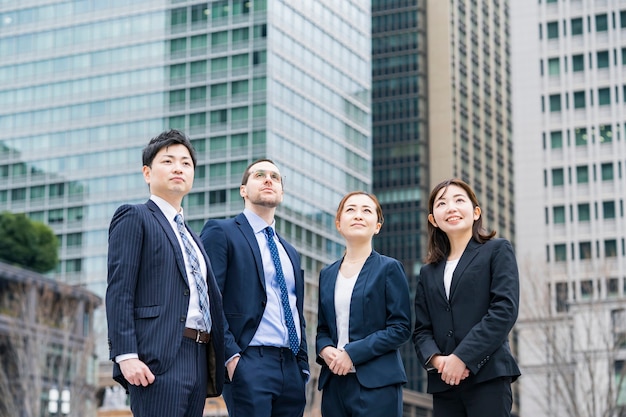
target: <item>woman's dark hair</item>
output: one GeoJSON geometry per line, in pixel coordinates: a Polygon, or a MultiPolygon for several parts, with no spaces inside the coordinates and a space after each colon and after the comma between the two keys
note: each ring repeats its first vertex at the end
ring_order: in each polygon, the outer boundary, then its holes
{"type": "Polygon", "coordinates": [[[142,158],[143,165],[150,167],[155,157],[160,150],[166,147],[173,145],[180,144],[186,147],[189,151],[194,167],[195,169],[197,162],[196,153],[188,137],[182,131],[171,129],[173,130],[165,131],[151,139],[148,145],[143,149],[142,158]]]}
{"type": "MultiPolygon", "coordinates": [[[[450,243],[448,237],[441,229],[434,226],[428,221],[428,244],[427,253],[423,263],[435,263],[440,261],[446,259],[450,251],[450,243]]],[[[430,194],[428,205],[429,214],[432,216],[435,200],[439,192],[444,188],[444,194],[450,185],[455,185],[463,189],[467,194],[474,208],[480,206],[475,194],[471,187],[461,179],[454,178],[443,181],[435,186],[430,194]]],[[[496,234],[495,230],[489,232],[482,226],[482,213],[478,219],[474,221],[472,228],[472,238],[480,243],[484,243],[493,238],[496,234]]]]}

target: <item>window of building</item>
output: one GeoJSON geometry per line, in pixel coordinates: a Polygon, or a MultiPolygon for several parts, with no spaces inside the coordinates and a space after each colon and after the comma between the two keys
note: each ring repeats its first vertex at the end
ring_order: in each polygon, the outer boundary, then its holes
{"type": "Polygon", "coordinates": [[[614,179],[613,163],[602,163],[601,166],[601,177],[602,181],[610,181],[614,179]]]}
{"type": "Polygon", "coordinates": [[[606,219],[615,219],[616,217],[615,202],[613,201],[604,201],[602,204],[603,214],[603,218],[606,219]]]}
{"type": "Polygon", "coordinates": [[[266,89],[266,84],[267,82],[265,77],[260,77],[258,78],[254,78],[253,81],[253,91],[265,91],[266,89]]]}
{"type": "Polygon", "coordinates": [[[206,60],[203,60],[199,61],[191,62],[190,67],[190,73],[192,76],[206,74],[207,72],[207,62],[206,60]]]}
{"type": "Polygon", "coordinates": [[[227,123],[227,112],[226,108],[221,110],[210,111],[210,120],[212,125],[227,123]]]}
{"type": "Polygon", "coordinates": [[[558,76],[560,73],[560,58],[551,58],[549,59],[548,60],[548,72],[550,76],[558,76]]]}
{"type": "Polygon", "coordinates": [[[585,92],[583,91],[578,91],[573,93],[574,104],[574,108],[577,109],[585,108],[586,103],[585,102],[585,92]]]}
{"type": "Polygon", "coordinates": [[[218,84],[215,84],[211,85],[211,97],[213,98],[222,97],[227,95],[227,88],[228,84],[226,83],[222,83],[218,84]]]}
{"type": "Polygon", "coordinates": [[[82,233],[78,232],[80,233],[70,233],[66,235],[66,244],[68,247],[72,247],[81,246],[82,244],[82,233]]]}
{"type": "Polygon", "coordinates": [[[173,90],[169,92],[169,100],[170,104],[177,104],[184,103],[186,99],[186,91],[185,89],[182,89],[178,90],[173,90]]]}
{"type": "Polygon", "coordinates": [[[200,87],[195,87],[190,89],[190,99],[192,102],[197,101],[204,101],[206,98],[206,89],[205,85],[200,87]]]}
{"type": "Polygon", "coordinates": [[[240,42],[244,42],[248,40],[249,38],[249,28],[245,27],[246,28],[242,28],[233,30],[232,35],[232,39],[233,43],[240,42]]]}
{"type": "Polygon", "coordinates": [[[619,293],[619,279],[617,278],[606,278],[607,295],[612,296],[617,296],[619,293]]]}
{"type": "Polygon", "coordinates": [[[179,38],[177,39],[172,39],[170,42],[170,52],[171,54],[175,54],[181,52],[186,51],[187,45],[187,39],[185,38],[179,38]]]}
{"type": "Polygon", "coordinates": [[[196,49],[206,48],[207,46],[207,36],[208,35],[204,34],[203,35],[199,35],[193,36],[192,35],[190,44],[192,49],[196,49]]]}
{"type": "Polygon", "coordinates": [[[610,125],[600,125],[599,130],[599,138],[600,142],[612,142],[612,126],[610,125]]]}
{"type": "Polygon", "coordinates": [[[209,204],[214,204],[225,203],[226,201],[226,190],[217,190],[213,191],[209,191],[209,204]]]}
{"type": "Polygon", "coordinates": [[[82,268],[82,259],[69,259],[65,261],[65,269],[67,273],[77,272],[81,272],[82,268]]]}
{"type": "Polygon", "coordinates": [[[557,112],[561,111],[561,98],[560,94],[549,95],[549,101],[550,111],[553,112],[557,112]]]}
{"type": "Polygon", "coordinates": [[[249,86],[249,84],[248,80],[240,80],[242,81],[237,81],[233,82],[231,87],[233,96],[234,95],[243,94],[247,94],[249,89],[248,84],[249,86]]]}
{"type": "Polygon", "coordinates": [[[213,20],[216,20],[228,17],[228,13],[229,9],[228,0],[220,0],[222,1],[217,1],[212,4],[212,8],[211,15],[213,20]]]}
{"type": "Polygon", "coordinates": [[[248,107],[246,106],[244,107],[240,107],[231,109],[231,120],[234,122],[240,121],[244,121],[248,119],[248,107]]]}
{"type": "Polygon", "coordinates": [[[244,68],[248,67],[249,63],[249,56],[247,53],[245,54],[232,55],[232,67],[233,69],[244,68]]]}
{"type": "MultiPolygon", "coordinates": [[[[626,361],[622,360],[616,360],[614,366],[614,375],[613,379],[614,387],[618,390],[617,394],[616,405],[621,406],[626,405],[626,374],[624,370],[626,361]]],[[[626,345],[623,341],[622,344],[626,345]]]]}
{"type": "Polygon", "coordinates": [[[576,146],[582,146],[587,144],[587,129],[585,128],[575,128],[575,142],[576,146]]]}
{"type": "Polygon", "coordinates": [[[72,222],[73,221],[79,221],[83,220],[83,209],[82,205],[77,207],[69,207],[67,210],[67,215],[68,221],[72,222]]]}
{"type": "Polygon", "coordinates": [[[202,127],[206,125],[206,112],[202,112],[200,113],[190,114],[189,119],[189,123],[191,128],[202,127]]]}
{"type": "Polygon", "coordinates": [[[171,26],[185,25],[187,21],[187,8],[185,7],[181,7],[183,8],[179,8],[171,10],[170,21],[171,19],[171,26]]]}
{"type": "Polygon", "coordinates": [[[592,253],[592,247],[591,242],[580,242],[579,245],[579,256],[581,260],[591,259],[592,253]]]}
{"type": "Polygon", "coordinates": [[[590,221],[591,217],[590,203],[580,203],[582,204],[578,204],[578,221],[581,222],[585,222],[590,221]]]}
{"type": "Polygon", "coordinates": [[[555,186],[560,186],[564,185],[564,169],[562,168],[554,168],[556,169],[552,169],[552,185],[555,186]]]}
{"type": "Polygon", "coordinates": [[[558,22],[548,22],[547,25],[547,33],[548,39],[557,39],[559,36],[558,22]]]}
{"type": "Polygon", "coordinates": [[[186,64],[184,63],[182,64],[178,64],[172,65],[168,68],[170,68],[170,79],[173,81],[177,81],[182,78],[186,78],[186,64]]]}
{"type": "Polygon", "coordinates": [[[228,31],[221,31],[219,32],[215,32],[211,34],[211,45],[215,47],[218,46],[227,45],[228,43],[228,31]]]}
{"type": "Polygon", "coordinates": [[[616,257],[617,255],[617,241],[614,239],[609,239],[604,241],[604,247],[605,257],[616,257]]]}
{"type": "Polygon", "coordinates": [[[572,70],[575,72],[584,71],[584,55],[580,54],[576,55],[572,55],[572,70]]]}
{"type": "Polygon", "coordinates": [[[563,312],[567,311],[568,307],[568,284],[565,282],[556,283],[555,297],[556,299],[556,312],[563,312]]]}
{"type": "Polygon", "coordinates": [[[248,14],[250,11],[251,4],[252,2],[248,0],[233,0],[233,15],[248,14]]]}
{"type": "Polygon", "coordinates": [[[26,200],[26,188],[19,188],[15,189],[11,189],[11,199],[14,201],[22,201],[26,200]]]}
{"type": "Polygon", "coordinates": [[[565,207],[563,206],[556,206],[554,207],[553,208],[553,220],[554,224],[563,224],[565,223],[566,215],[565,207]]]}
{"type": "Polygon", "coordinates": [[[552,149],[559,149],[563,147],[563,138],[562,131],[554,131],[550,132],[550,144],[552,149]]]}
{"type": "Polygon", "coordinates": [[[597,68],[608,68],[610,63],[609,56],[609,52],[607,51],[600,51],[596,53],[597,63],[597,68]]]}
{"type": "Polygon", "coordinates": [[[64,219],[63,213],[63,209],[52,209],[54,210],[49,210],[48,215],[48,223],[52,224],[57,223],[62,223],[64,219]]]}
{"type": "Polygon", "coordinates": [[[583,19],[581,18],[572,18],[571,21],[571,34],[574,35],[582,35],[584,30],[583,27],[583,19]]]}
{"type": "Polygon", "coordinates": [[[589,170],[587,165],[582,165],[584,166],[577,166],[576,169],[576,179],[578,184],[584,184],[589,182],[589,170]]]}
{"type": "Polygon", "coordinates": [[[608,18],[607,14],[600,14],[595,16],[595,20],[596,32],[600,32],[607,31],[608,29],[608,18]]]}
{"type": "Polygon", "coordinates": [[[581,280],[580,285],[581,297],[584,299],[588,299],[592,297],[593,295],[593,281],[591,280],[581,280]]]}
{"type": "Polygon", "coordinates": [[[226,57],[220,57],[222,58],[217,58],[211,59],[211,70],[213,74],[220,72],[224,72],[228,70],[228,58],[226,57]]]}
{"type": "Polygon", "coordinates": [[[206,3],[203,4],[195,5],[191,7],[191,18],[192,24],[195,23],[202,23],[207,21],[208,13],[210,12],[207,7],[206,3]]]}
{"type": "Polygon", "coordinates": [[[610,105],[611,100],[610,99],[610,88],[606,87],[608,88],[602,88],[598,89],[598,101],[599,105],[610,105]]]}
{"type": "Polygon", "coordinates": [[[622,65],[626,65],[626,48],[622,48],[621,51],[622,61],[622,65]]]}
{"type": "Polygon", "coordinates": [[[30,199],[32,200],[36,200],[43,199],[45,196],[45,187],[44,185],[40,185],[38,186],[34,186],[30,188],[30,199]]]}

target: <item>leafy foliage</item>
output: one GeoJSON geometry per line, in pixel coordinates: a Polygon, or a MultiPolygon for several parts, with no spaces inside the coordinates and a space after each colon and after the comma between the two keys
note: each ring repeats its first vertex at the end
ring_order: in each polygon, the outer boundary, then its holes
{"type": "Polygon", "coordinates": [[[43,223],[32,221],[22,213],[16,214],[4,211],[0,216],[0,259],[8,263],[21,266],[42,273],[50,271],[58,264],[58,241],[52,229],[43,223]]]}

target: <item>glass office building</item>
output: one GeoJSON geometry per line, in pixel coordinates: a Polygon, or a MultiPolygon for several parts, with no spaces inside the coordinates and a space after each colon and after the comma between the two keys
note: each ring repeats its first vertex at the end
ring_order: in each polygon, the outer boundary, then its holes
{"type": "Polygon", "coordinates": [[[51,226],[61,241],[59,265],[50,277],[89,288],[99,295],[104,295],[106,284],[107,228],[113,212],[121,203],[145,201],[149,195],[141,174],[141,150],[150,138],[169,128],[180,128],[190,136],[199,155],[193,192],[183,202],[191,226],[198,232],[207,218],[231,217],[243,209],[239,188],[242,172],[252,160],[266,156],[276,161],[285,177],[285,201],[278,210],[277,229],[300,250],[306,278],[308,337],[311,342],[315,334],[318,272],[323,266],[342,255],[342,242],[335,230],[334,219],[337,204],[345,191],[371,188],[371,121],[370,3],[361,1],[236,0],[204,1],[38,0],[0,1],[0,210],[24,213],[51,226]]]}

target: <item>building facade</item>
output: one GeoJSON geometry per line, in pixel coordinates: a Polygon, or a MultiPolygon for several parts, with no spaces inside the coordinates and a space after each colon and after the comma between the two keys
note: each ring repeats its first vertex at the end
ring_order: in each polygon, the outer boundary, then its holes
{"type": "Polygon", "coordinates": [[[516,166],[521,167],[516,180],[517,248],[522,284],[522,308],[518,325],[519,357],[523,375],[520,381],[521,416],[620,416],[626,414],[626,384],[624,379],[626,354],[626,262],[624,204],[626,185],[624,170],[626,166],[626,85],[626,0],[541,0],[537,2],[514,0],[511,5],[514,88],[516,166]]]}
{"type": "MultiPolygon", "coordinates": [[[[299,250],[305,272],[307,300],[305,310],[310,351],[314,353],[318,273],[322,267],[341,256],[344,247],[334,225],[335,210],[343,194],[353,189],[371,189],[371,113],[370,4],[366,1],[227,0],[211,1],[32,0],[21,2],[0,0],[0,210],[21,212],[52,227],[61,241],[59,267],[51,277],[82,285],[104,296],[106,284],[107,229],[114,210],[123,203],[145,202],[149,195],[141,174],[141,150],[150,138],[169,128],[180,128],[190,136],[199,158],[193,191],[183,202],[190,225],[198,232],[207,219],[230,217],[244,209],[238,189],[244,168],[252,161],[263,156],[275,160],[285,178],[285,199],[277,213],[277,230],[299,250]]],[[[313,405],[318,395],[315,379],[308,384],[313,405]]],[[[102,310],[97,326],[102,338],[107,334],[102,310]]],[[[108,363],[108,351],[100,349],[99,358],[108,363]]]]}
{"type": "MultiPolygon", "coordinates": [[[[458,176],[472,185],[482,205],[486,226],[496,229],[499,235],[514,240],[513,175],[509,45],[509,13],[507,1],[493,0],[417,0],[373,0],[372,5],[372,90],[374,191],[383,205],[385,224],[375,243],[380,252],[403,261],[413,294],[426,248],[426,230],[429,192],[434,185],[445,179],[458,176]]],[[[426,392],[426,376],[422,364],[418,363],[412,342],[403,348],[403,359],[410,379],[407,388],[419,392],[426,392]]],[[[427,415],[427,409],[420,409],[418,415],[427,415]]]]}
{"type": "Polygon", "coordinates": [[[96,338],[93,329],[94,310],[101,304],[102,299],[85,289],[56,282],[34,272],[0,262],[0,398],[0,416],[46,417],[60,414],[73,416],[92,415],[96,407],[94,399],[97,388],[95,345],[96,338]]]}

